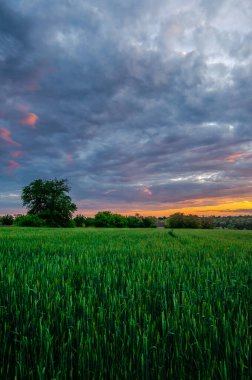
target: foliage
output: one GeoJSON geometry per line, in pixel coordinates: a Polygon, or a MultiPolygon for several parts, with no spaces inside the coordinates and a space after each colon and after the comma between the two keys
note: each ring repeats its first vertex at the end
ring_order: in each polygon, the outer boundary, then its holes
{"type": "Polygon", "coordinates": [[[199,216],[190,214],[185,216],[184,217],[184,228],[201,228],[201,218],[199,216]]]}
{"type": "Polygon", "coordinates": [[[214,218],[212,217],[201,217],[200,220],[200,224],[202,229],[213,229],[214,227],[214,218]]]}
{"type": "Polygon", "coordinates": [[[60,226],[67,227],[74,211],[77,209],[75,205],[67,194],[70,190],[67,180],[63,179],[64,180],[47,180],[37,179],[24,188],[22,192],[22,197],[23,205],[29,209],[28,214],[34,214],[45,220],[47,225],[56,227],[60,226]]]}
{"type": "Polygon", "coordinates": [[[127,227],[127,220],[124,216],[117,214],[112,214],[112,223],[113,227],[121,228],[123,227],[127,227]]]}
{"type": "Polygon", "coordinates": [[[171,215],[170,216],[166,222],[166,227],[169,228],[189,228],[196,229],[200,228],[207,229],[212,229],[213,227],[213,218],[209,217],[200,217],[196,215],[191,215],[193,214],[186,215],[182,213],[176,213],[171,215]]]}
{"type": "Polygon", "coordinates": [[[0,345],[1,349],[0,378],[36,380],[48,379],[63,380],[86,379],[171,379],[192,380],[237,379],[250,380],[252,371],[251,322],[252,277],[251,231],[195,230],[176,230],[176,238],[172,238],[166,230],[152,229],[133,230],[119,229],[110,230],[96,229],[28,229],[14,228],[0,229],[0,345]]]}
{"type": "Polygon", "coordinates": [[[130,228],[142,228],[143,226],[143,219],[138,216],[128,216],[127,219],[127,226],[130,228]]]}
{"type": "Polygon", "coordinates": [[[247,215],[243,216],[228,216],[224,217],[222,216],[218,217],[214,217],[214,227],[217,228],[245,230],[252,230],[252,216],[250,215],[247,215]]]}
{"type": "Polygon", "coordinates": [[[153,217],[142,217],[143,225],[144,228],[155,228],[156,226],[156,219],[153,217]]]}
{"type": "Polygon", "coordinates": [[[15,223],[17,226],[26,227],[42,227],[46,225],[46,221],[38,216],[37,214],[26,214],[28,215],[23,215],[18,217],[15,219],[15,223]]]}
{"type": "Polygon", "coordinates": [[[64,227],[71,228],[75,228],[76,226],[75,220],[71,219],[68,220],[68,222],[67,220],[64,226],[64,227]]]}
{"type": "Polygon", "coordinates": [[[176,213],[171,215],[170,216],[166,226],[170,228],[185,228],[185,215],[182,213],[176,213]]]}
{"type": "Polygon", "coordinates": [[[4,226],[9,226],[13,225],[14,219],[12,215],[4,215],[6,216],[2,216],[1,219],[1,224],[4,226]]]}
{"type": "Polygon", "coordinates": [[[95,216],[95,226],[98,227],[113,227],[113,216],[111,212],[109,211],[100,211],[102,212],[98,212],[95,216]]]}
{"type": "Polygon", "coordinates": [[[78,214],[80,215],[75,215],[77,216],[73,219],[75,223],[76,227],[85,227],[85,222],[86,218],[82,215],[78,214]]]}
{"type": "Polygon", "coordinates": [[[86,217],[85,220],[85,226],[87,227],[91,227],[92,225],[92,228],[95,224],[95,219],[90,217],[86,217]]]}
{"type": "Polygon", "coordinates": [[[156,219],[152,217],[132,216],[130,216],[126,217],[119,214],[114,214],[109,211],[101,211],[103,212],[99,212],[95,215],[94,224],[97,227],[118,227],[123,228],[121,227],[138,228],[152,228],[156,227],[156,219]]]}

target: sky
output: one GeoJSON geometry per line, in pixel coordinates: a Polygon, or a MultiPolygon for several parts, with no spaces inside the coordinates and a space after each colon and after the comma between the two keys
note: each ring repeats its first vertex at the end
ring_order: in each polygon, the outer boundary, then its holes
{"type": "Polygon", "coordinates": [[[67,178],[71,187],[71,196],[77,205],[79,214],[92,215],[101,209],[125,214],[168,215],[176,211],[206,215],[252,214],[252,0],[85,0],[7,0],[1,0],[0,5],[0,214],[25,212],[21,200],[22,188],[36,179],[67,178]]]}

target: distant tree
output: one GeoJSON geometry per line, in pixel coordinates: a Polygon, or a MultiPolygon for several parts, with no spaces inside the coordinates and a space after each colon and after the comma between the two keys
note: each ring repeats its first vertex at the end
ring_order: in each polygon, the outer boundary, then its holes
{"type": "Polygon", "coordinates": [[[74,220],[76,227],[83,227],[87,224],[85,224],[86,218],[82,215],[78,215],[72,220],[74,220]]]}
{"type": "Polygon", "coordinates": [[[185,226],[184,214],[182,213],[177,213],[170,215],[170,216],[168,220],[168,227],[171,228],[184,228],[185,226]]]}
{"type": "Polygon", "coordinates": [[[102,212],[98,212],[95,216],[95,226],[98,227],[113,227],[113,214],[109,211],[100,211],[102,212]]]}
{"type": "Polygon", "coordinates": [[[145,217],[141,218],[143,219],[143,227],[146,228],[155,228],[157,227],[156,222],[156,218],[149,216],[150,217],[145,217]]]}
{"type": "Polygon", "coordinates": [[[46,225],[46,221],[45,220],[40,218],[37,214],[26,214],[28,215],[24,215],[18,216],[15,220],[15,225],[22,227],[43,227],[46,225]]]}
{"type": "Polygon", "coordinates": [[[14,219],[12,215],[6,215],[2,217],[1,220],[2,225],[7,226],[13,225],[14,219]]]}
{"type": "Polygon", "coordinates": [[[239,215],[237,216],[223,216],[213,217],[213,221],[214,227],[219,228],[229,229],[250,230],[252,229],[252,216],[250,215],[239,215]]]}
{"type": "Polygon", "coordinates": [[[101,211],[103,212],[98,212],[95,216],[94,221],[94,225],[97,227],[108,227],[121,228],[125,227],[134,228],[155,228],[156,226],[156,218],[152,217],[144,217],[139,215],[131,216],[126,216],[128,217],[118,214],[114,214],[109,211],[101,211]]]}
{"type": "Polygon", "coordinates": [[[128,216],[127,218],[126,216],[127,226],[130,228],[142,228],[144,226],[143,223],[143,219],[138,216],[128,216]]]}
{"type": "Polygon", "coordinates": [[[184,216],[184,228],[189,228],[196,229],[201,227],[201,224],[200,217],[196,215],[189,214],[184,216]]]}
{"type": "Polygon", "coordinates": [[[95,216],[94,222],[96,227],[116,227],[118,228],[125,227],[127,226],[126,219],[124,216],[118,214],[114,214],[109,211],[100,211],[102,212],[98,212],[95,216]]]}
{"type": "Polygon", "coordinates": [[[88,227],[95,226],[95,218],[87,217],[85,219],[85,226],[88,227]]]}
{"type": "Polygon", "coordinates": [[[185,215],[182,213],[176,213],[171,215],[170,216],[166,224],[166,227],[171,228],[200,228],[201,226],[201,221],[199,216],[190,214],[191,215],[185,215]]]}
{"type": "Polygon", "coordinates": [[[121,215],[117,214],[112,214],[113,218],[112,219],[112,226],[115,227],[120,228],[127,227],[127,221],[125,217],[121,215]]]}
{"type": "Polygon", "coordinates": [[[204,229],[213,229],[214,227],[214,221],[213,217],[201,217],[200,220],[201,224],[201,228],[204,229]]]}
{"type": "Polygon", "coordinates": [[[23,188],[22,197],[23,205],[28,208],[28,214],[35,215],[46,221],[46,224],[50,226],[61,227],[67,227],[72,216],[72,214],[77,208],[67,193],[71,190],[66,179],[60,180],[55,179],[53,180],[47,180],[37,179],[29,184],[29,185],[23,188]]]}

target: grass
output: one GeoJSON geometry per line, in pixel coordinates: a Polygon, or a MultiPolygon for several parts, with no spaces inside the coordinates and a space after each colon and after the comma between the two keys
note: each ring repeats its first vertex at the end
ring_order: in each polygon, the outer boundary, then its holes
{"type": "Polygon", "coordinates": [[[0,228],[0,379],[55,379],[59,380],[78,379],[182,379],[252,379],[251,355],[252,301],[252,231],[229,231],[177,230],[170,233],[166,230],[69,229],[0,228]]]}

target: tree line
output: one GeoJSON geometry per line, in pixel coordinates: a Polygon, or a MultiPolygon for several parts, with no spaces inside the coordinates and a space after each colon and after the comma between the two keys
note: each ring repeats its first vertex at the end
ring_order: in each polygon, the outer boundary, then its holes
{"type": "Polygon", "coordinates": [[[66,221],[62,224],[58,221],[51,224],[50,221],[46,220],[35,214],[17,215],[15,218],[11,215],[7,215],[0,217],[0,225],[6,226],[17,225],[15,226],[28,227],[96,227],[119,228],[157,228],[157,219],[150,216],[146,217],[138,215],[132,216],[125,216],[107,211],[101,211],[96,214],[95,217],[86,217],[80,214],[66,221]]]}
{"type": "MultiPolygon", "coordinates": [[[[94,217],[86,217],[80,214],[73,217],[66,224],[64,221],[64,225],[53,224],[54,227],[91,227],[122,228],[154,228],[158,227],[174,229],[179,228],[202,229],[212,229],[214,228],[223,229],[252,230],[252,216],[233,216],[217,217],[213,216],[209,217],[200,217],[196,215],[186,215],[182,213],[177,213],[173,214],[168,217],[157,218],[149,216],[145,217],[139,215],[131,216],[125,216],[107,211],[102,211],[97,213],[94,217]]],[[[5,226],[13,226],[11,225],[26,227],[53,227],[45,220],[35,214],[28,214],[24,215],[19,215],[15,217],[11,215],[7,215],[0,217],[0,225],[5,226]]]]}
{"type": "Polygon", "coordinates": [[[195,229],[199,228],[206,229],[217,228],[240,229],[252,229],[252,216],[202,217],[195,215],[186,215],[182,213],[176,213],[168,217],[156,218],[152,216],[145,217],[137,214],[134,216],[125,216],[107,211],[100,211],[92,218],[81,215],[73,216],[77,208],[69,195],[70,187],[66,179],[58,180],[46,180],[38,179],[23,188],[21,197],[23,204],[28,210],[27,215],[19,215],[15,217],[11,215],[7,215],[0,217],[0,225],[8,226],[15,225],[20,226],[43,227],[98,227],[121,228],[125,227],[132,228],[153,228],[157,227],[176,228],[191,228],[195,229]]]}

